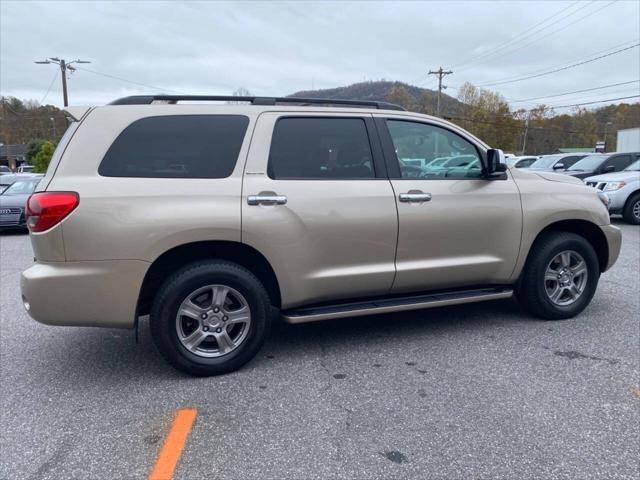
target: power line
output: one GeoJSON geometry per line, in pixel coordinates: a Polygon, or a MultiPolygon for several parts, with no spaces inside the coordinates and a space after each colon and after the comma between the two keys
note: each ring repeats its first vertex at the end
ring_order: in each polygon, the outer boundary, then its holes
{"type": "Polygon", "coordinates": [[[570,105],[558,106],[549,107],[553,109],[566,108],[595,104],[598,103],[603,103],[613,101],[624,100],[634,98],[640,98],[640,95],[632,95],[630,96],[620,97],[588,102],[579,103],[570,105]]]}
{"type": "Polygon", "coordinates": [[[61,59],[57,57],[51,57],[42,61],[36,61],[33,63],[40,64],[54,64],[59,66],[61,74],[62,79],[63,101],[65,107],[68,106],[67,76],[67,72],[73,72],[77,69],[71,65],[76,64],[85,64],[92,63],[89,61],[81,60],[79,59],[68,62],[64,59],[61,59]]]}
{"type": "Polygon", "coordinates": [[[57,78],[59,72],[56,70],[52,79],[45,93],[40,102],[40,105],[42,105],[44,101],[50,92],[52,87],[54,83],[57,78]]]}
{"type": "MultiPolygon", "coordinates": [[[[572,63],[579,62],[590,59],[593,56],[611,52],[613,50],[624,47],[629,46],[633,43],[640,41],[640,37],[635,39],[631,40],[594,52],[586,56],[581,57],[572,61],[572,63]]],[[[550,67],[546,67],[532,71],[524,75],[534,75],[552,69],[563,67],[568,64],[564,63],[560,63],[550,67]]],[[[518,79],[522,76],[520,75],[498,78],[495,82],[510,81],[516,79],[518,79]]],[[[480,84],[481,87],[486,84],[480,84]]]]}
{"type": "Polygon", "coordinates": [[[624,48],[587,60],[572,64],[559,68],[534,75],[531,75],[511,80],[499,81],[490,83],[486,83],[478,85],[479,87],[486,86],[494,86],[506,84],[510,83],[514,83],[555,73],[599,60],[631,49],[640,46],[640,42],[631,46],[624,48]]]}
{"type": "Polygon", "coordinates": [[[545,96],[535,97],[525,99],[513,100],[506,100],[511,103],[515,103],[526,102],[534,100],[557,97],[562,96],[593,91],[608,88],[640,82],[640,79],[626,82],[623,82],[612,84],[586,89],[545,96]]]}
{"type": "Polygon", "coordinates": [[[521,32],[515,36],[491,50],[480,55],[451,66],[451,68],[455,68],[475,62],[475,61],[492,55],[509,46],[514,43],[517,43],[536,34],[545,29],[567,18],[590,5],[593,1],[589,2],[558,20],[538,30],[522,36],[522,34],[534,29],[573,7],[580,2],[577,0],[568,6],[521,32]]]}
{"type": "MultiPolygon", "coordinates": [[[[545,36],[519,46],[516,48],[496,57],[492,58],[492,60],[506,56],[523,49],[524,48],[537,42],[543,38],[547,38],[550,36],[560,32],[577,23],[597,13],[613,4],[619,0],[612,0],[612,1],[601,7],[579,18],[574,21],[567,24],[557,29],[550,32],[545,33],[545,36]]],[[[589,5],[588,3],[585,7],[589,5]]],[[[549,26],[554,25],[550,24],[549,26]]]]}
{"type": "Polygon", "coordinates": [[[122,81],[128,83],[136,85],[154,89],[167,92],[168,92],[181,94],[185,92],[181,92],[174,90],[168,89],[161,87],[150,85],[139,82],[133,81],[125,78],[88,69],[84,68],[76,67],[80,70],[84,71],[98,75],[122,81]]]}

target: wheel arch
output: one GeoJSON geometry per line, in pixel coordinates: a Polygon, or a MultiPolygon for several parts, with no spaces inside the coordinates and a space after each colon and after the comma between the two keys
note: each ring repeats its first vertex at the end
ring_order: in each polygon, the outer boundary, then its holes
{"type": "Polygon", "coordinates": [[[528,262],[531,251],[533,246],[541,236],[550,232],[567,232],[576,234],[586,239],[594,249],[598,258],[600,272],[606,271],[609,260],[609,248],[606,236],[602,230],[596,224],[586,220],[574,219],[556,221],[546,226],[539,231],[531,245],[525,263],[528,262]]]}
{"type": "Polygon", "coordinates": [[[180,268],[190,263],[200,260],[212,259],[232,261],[248,269],[262,282],[269,295],[273,307],[281,308],[281,297],[279,284],[273,268],[265,257],[256,249],[240,242],[228,241],[199,241],[176,246],[165,252],[155,259],[147,270],[139,292],[136,313],[136,317],[149,314],[155,294],[167,277],[180,268]]]}
{"type": "Polygon", "coordinates": [[[628,195],[623,206],[622,211],[624,211],[627,207],[633,198],[635,196],[639,194],[640,194],[640,187],[639,187],[628,195]]]}

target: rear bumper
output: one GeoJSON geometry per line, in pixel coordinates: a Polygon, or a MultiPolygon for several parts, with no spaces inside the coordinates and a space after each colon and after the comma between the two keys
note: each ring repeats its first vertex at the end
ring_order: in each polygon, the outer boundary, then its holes
{"type": "Polygon", "coordinates": [[[109,261],[58,262],[54,263],[37,263],[22,273],[21,288],[24,305],[31,317],[37,321],[49,325],[72,326],[93,326],[123,328],[133,328],[138,297],[144,276],[149,266],[148,262],[133,260],[114,260],[109,261]]]}
{"type": "Polygon", "coordinates": [[[618,227],[611,225],[605,225],[600,227],[604,234],[606,238],[608,246],[608,261],[606,267],[603,271],[610,269],[616,261],[619,255],[621,248],[622,239],[622,235],[621,231],[618,227]]]}

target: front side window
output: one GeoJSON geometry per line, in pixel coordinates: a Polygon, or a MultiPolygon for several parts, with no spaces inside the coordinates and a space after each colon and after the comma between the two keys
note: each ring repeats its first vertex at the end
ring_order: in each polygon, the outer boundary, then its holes
{"type": "Polygon", "coordinates": [[[144,118],[136,121],[123,130],[110,147],[102,161],[98,170],[100,175],[112,177],[181,178],[224,178],[230,175],[235,167],[249,121],[248,117],[239,115],[170,115],[144,118]]]}
{"type": "Polygon", "coordinates": [[[387,124],[400,168],[401,178],[449,179],[464,178],[482,178],[482,166],[479,153],[475,146],[459,135],[446,129],[431,125],[407,121],[387,120],[387,124]]]}
{"type": "Polygon", "coordinates": [[[362,118],[328,118],[292,117],[279,119],[274,128],[268,165],[268,176],[274,179],[366,179],[375,177],[373,158],[365,122],[362,118]]]}

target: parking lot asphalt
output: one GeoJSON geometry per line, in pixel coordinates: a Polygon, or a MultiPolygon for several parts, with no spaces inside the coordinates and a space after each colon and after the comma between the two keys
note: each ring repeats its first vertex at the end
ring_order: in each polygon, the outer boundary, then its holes
{"type": "Polygon", "coordinates": [[[614,269],[604,274],[592,304],[576,319],[548,323],[528,317],[512,300],[296,326],[277,324],[258,357],[238,372],[215,378],[191,378],[174,371],[162,360],[152,344],[147,325],[142,325],[138,346],[131,331],[104,329],[47,327],[34,322],[24,313],[19,294],[19,273],[33,262],[28,235],[0,233],[0,341],[1,409],[0,478],[58,479],[65,478],[92,479],[147,478],[178,408],[196,408],[198,413],[175,473],[175,478],[257,479],[364,478],[640,478],[640,228],[616,222],[623,230],[623,251],[614,269]]]}

